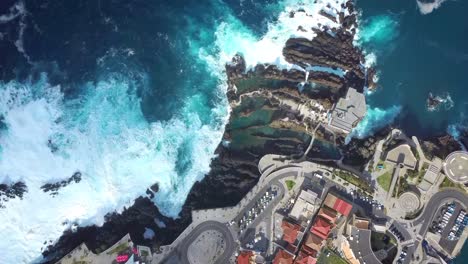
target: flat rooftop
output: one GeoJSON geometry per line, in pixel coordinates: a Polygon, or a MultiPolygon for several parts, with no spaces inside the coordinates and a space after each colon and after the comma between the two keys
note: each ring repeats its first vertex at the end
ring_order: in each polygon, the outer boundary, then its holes
{"type": "Polygon", "coordinates": [[[364,94],[357,92],[357,90],[353,88],[348,88],[347,94],[345,98],[340,98],[333,111],[331,116],[331,120],[330,124],[331,126],[342,130],[348,133],[353,129],[361,119],[365,116],[367,108],[364,94]]]}

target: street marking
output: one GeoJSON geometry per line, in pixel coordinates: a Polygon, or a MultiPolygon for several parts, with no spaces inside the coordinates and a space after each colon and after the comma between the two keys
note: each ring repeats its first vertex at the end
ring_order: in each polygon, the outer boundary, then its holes
{"type": "Polygon", "coordinates": [[[455,159],[453,156],[449,162],[451,164],[455,159]]]}
{"type": "Polygon", "coordinates": [[[464,156],[461,156],[462,159],[467,160],[468,160],[468,158],[464,156]]]}
{"type": "Polygon", "coordinates": [[[468,176],[464,176],[460,177],[460,181],[461,180],[468,178],[468,176]]]}
{"type": "Polygon", "coordinates": [[[450,175],[451,173],[453,177],[454,175],[454,174],[452,170],[453,169],[449,169],[450,175]]]}

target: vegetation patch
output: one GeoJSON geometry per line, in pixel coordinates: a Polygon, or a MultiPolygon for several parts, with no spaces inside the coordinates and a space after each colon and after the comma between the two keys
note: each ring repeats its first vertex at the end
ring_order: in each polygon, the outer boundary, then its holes
{"type": "Polygon", "coordinates": [[[296,184],[296,182],[292,180],[286,180],[286,182],[285,180],[288,191],[292,190],[293,188],[296,184]]]}
{"type": "Polygon", "coordinates": [[[372,188],[369,184],[368,182],[349,172],[341,170],[334,170],[333,174],[346,181],[356,186],[361,189],[365,192],[369,194],[373,193],[373,189],[372,188]]]}
{"type": "Polygon", "coordinates": [[[388,192],[390,188],[392,177],[392,171],[388,171],[386,172],[377,178],[377,181],[380,186],[385,190],[388,192]]]}
{"type": "Polygon", "coordinates": [[[466,192],[465,188],[462,184],[456,183],[452,181],[447,177],[445,177],[444,181],[440,184],[439,188],[455,188],[459,189],[464,192],[466,192]]]}
{"type": "Polygon", "coordinates": [[[416,184],[418,184],[422,182],[424,175],[427,170],[429,166],[429,164],[428,163],[424,163],[421,170],[420,171],[414,170],[407,170],[407,171],[406,175],[414,181],[416,181],[416,184]]]}
{"type": "Polygon", "coordinates": [[[317,264],[348,264],[348,262],[330,249],[326,248],[321,253],[319,258],[317,262],[317,264]]]}

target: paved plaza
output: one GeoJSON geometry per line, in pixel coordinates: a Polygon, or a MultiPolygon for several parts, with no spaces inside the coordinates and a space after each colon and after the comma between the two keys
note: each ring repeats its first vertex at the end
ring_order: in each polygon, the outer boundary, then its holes
{"type": "Polygon", "coordinates": [[[404,192],[398,199],[398,203],[401,209],[405,211],[408,214],[414,212],[419,209],[420,205],[420,201],[418,197],[415,193],[411,192],[404,192]]]}

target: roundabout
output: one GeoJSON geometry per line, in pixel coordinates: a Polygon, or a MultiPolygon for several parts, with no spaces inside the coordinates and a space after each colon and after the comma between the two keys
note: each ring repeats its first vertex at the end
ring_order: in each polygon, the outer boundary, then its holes
{"type": "Polygon", "coordinates": [[[444,162],[444,171],[447,177],[454,182],[464,184],[468,182],[468,153],[464,151],[457,151],[448,155],[444,162]]]}

